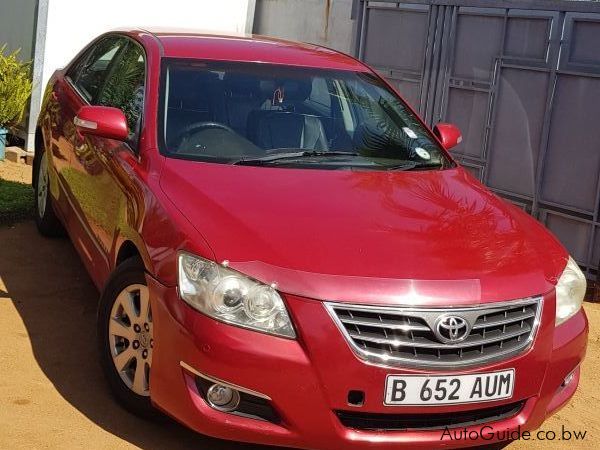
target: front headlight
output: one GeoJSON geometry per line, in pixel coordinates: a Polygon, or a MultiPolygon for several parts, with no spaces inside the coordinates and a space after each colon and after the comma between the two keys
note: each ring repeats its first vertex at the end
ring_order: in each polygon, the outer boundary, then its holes
{"type": "Polygon", "coordinates": [[[240,273],[217,264],[212,261],[187,253],[181,252],[178,258],[178,282],[180,297],[191,306],[201,312],[218,320],[243,327],[290,338],[295,338],[296,336],[284,303],[282,299],[275,289],[245,276],[240,273]]]}
{"type": "Polygon", "coordinates": [[[575,261],[570,256],[568,262],[556,286],[556,315],[555,324],[559,325],[577,313],[580,309],[586,292],[587,286],[586,278],[575,261]]]}

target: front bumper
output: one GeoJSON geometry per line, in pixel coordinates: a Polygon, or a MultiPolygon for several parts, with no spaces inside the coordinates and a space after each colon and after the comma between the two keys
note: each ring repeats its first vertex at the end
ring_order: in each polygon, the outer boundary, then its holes
{"type": "MultiPolygon", "coordinates": [[[[508,431],[537,429],[547,417],[559,409],[575,392],[579,379],[579,371],[566,387],[561,386],[566,376],[578,367],[585,354],[588,326],[583,310],[566,323],[555,329],[554,324],[554,294],[545,296],[542,320],[534,346],[527,352],[511,359],[481,367],[458,370],[452,373],[473,373],[515,368],[516,382],[513,399],[484,404],[392,408],[383,406],[384,381],[388,374],[429,373],[419,369],[390,368],[366,364],[354,355],[321,302],[293,296],[285,297],[298,332],[298,340],[288,340],[220,323],[192,309],[178,298],[176,289],[165,287],[149,277],[156,346],[153,359],[151,397],[156,406],[191,428],[203,434],[231,440],[301,448],[330,450],[349,449],[393,449],[404,443],[411,448],[449,448],[492,443],[508,431]],[[364,431],[343,426],[334,411],[398,414],[454,413],[509,403],[523,401],[525,405],[517,415],[487,424],[486,435],[458,442],[440,430],[414,431],[364,431]],[[201,373],[268,396],[281,419],[279,424],[220,412],[209,407],[200,395],[192,372],[182,367],[181,362],[201,373]],[[362,390],[365,394],[364,404],[359,408],[347,405],[349,390],[362,390]]],[[[467,432],[481,430],[482,424],[467,428],[467,432]]]]}

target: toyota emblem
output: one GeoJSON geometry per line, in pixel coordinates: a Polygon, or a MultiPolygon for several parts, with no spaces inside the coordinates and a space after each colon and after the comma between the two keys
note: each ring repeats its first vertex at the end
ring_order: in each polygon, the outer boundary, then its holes
{"type": "Polygon", "coordinates": [[[436,322],[434,332],[435,336],[440,342],[447,343],[457,343],[466,339],[471,331],[469,322],[463,317],[456,315],[442,315],[436,322]]]}

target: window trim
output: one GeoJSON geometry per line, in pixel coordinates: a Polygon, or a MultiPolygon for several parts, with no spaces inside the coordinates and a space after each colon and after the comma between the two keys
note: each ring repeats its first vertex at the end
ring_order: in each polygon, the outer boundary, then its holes
{"type": "Polygon", "coordinates": [[[91,105],[90,101],[89,101],[80,89],[79,89],[71,78],[67,76],[65,76],[65,80],[74,91],[86,105],[91,105]]]}

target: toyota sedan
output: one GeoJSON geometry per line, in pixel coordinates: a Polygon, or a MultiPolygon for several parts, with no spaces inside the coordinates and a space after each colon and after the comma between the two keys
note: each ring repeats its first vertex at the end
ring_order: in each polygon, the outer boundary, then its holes
{"type": "Polygon", "coordinates": [[[240,441],[323,450],[422,448],[477,445],[505,439],[507,431],[535,429],[567,402],[576,391],[589,328],[582,304],[587,284],[582,272],[557,239],[529,215],[492,194],[447,153],[462,137],[455,125],[439,123],[431,131],[392,86],[362,62],[325,48],[260,37],[207,35],[166,31],[122,30],[100,36],[50,79],[36,133],[34,175],[37,226],[43,235],[54,236],[67,232],[100,293],[97,330],[100,361],[115,398],[128,410],[149,418],[165,413],[202,434],[240,441]],[[457,428],[475,432],[476,438],[454,442],[445,431],[457,428]]]}

